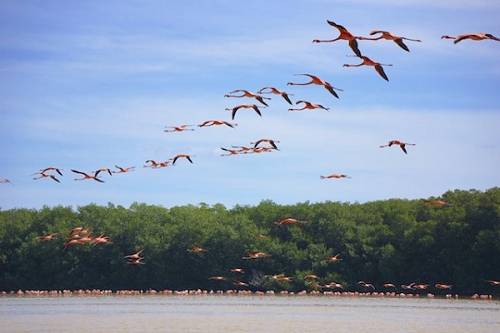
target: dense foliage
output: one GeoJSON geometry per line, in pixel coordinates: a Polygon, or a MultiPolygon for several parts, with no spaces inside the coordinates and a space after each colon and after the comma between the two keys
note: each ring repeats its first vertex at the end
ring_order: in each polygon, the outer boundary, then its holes
{"type": "Polygon", "coordinates": [[[322,284],[333,281],[344,283],[354,289],[358,280],[370,281],[380,288],[382,283],[392,282],[398,285],[411,282],[433,283],[452,283],[456,293],[494,292],[495,287],[489,286],[485,280],[500,278],[500,187],[485,191],[450,191],[441,196],[450,204],[442,208],[433,207],[420,200],[388,200],[357,204],[330,202],[312,204],[307,202],[294,205],[280,205],[265,200],[255,207],[239,206],[229,209],[220,204],[209,206],[205,204],[168,208],[134,203],[128,208],[110,204],[106,207],[90,205],[75,209],[64,207],[44,208],[40,210],[16,209],[0,211],[0,290],[33,289],[73,289],[84,288],[117,289],[181,289],[192,288],[217,289],[234,288],[231,283],[207,280],[212,275],[237,276],[227,270],[238,266],[247,270],[238,280],[252,282],[252,289],[284,289],[297,290],[315,287],[303,280],[306,274],[317,274],[322,284]],[[55,231],[67,236],[70,229],[77,226],[89,227],[95,236],[104,234],[112,238],[113,244],[76,246],[64,249],[64,236],[51,241],[42,242],[35,237],[55,231]],[[129,266],[123,256],[144,248],[145,265],[129,266]],[[253,249],[269,253],[272,257],[258,260],[242,260],[243,256],[253,249]],[[309,222],[302,225],[280,226],[272,223],[285,217],[292,217],[309,222]],[[292,283],[269,280],[263,275],[279,273],[293,277],[292,283]],[[209,252],[196,254],[186,250],[195,244],[204,247],[209,252]],[[325,258],[339,253],[343,261],[330,264],[325,258]]]}

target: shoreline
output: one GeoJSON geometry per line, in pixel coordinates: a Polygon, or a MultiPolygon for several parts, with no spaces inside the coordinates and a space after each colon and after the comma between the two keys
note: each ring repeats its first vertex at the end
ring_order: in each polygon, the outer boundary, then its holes
{"type": "Polygon", "coordinates": [[[110,290],[84,289],[78,290],[29,290],[7,291],[0,291],[0,298],[36,297],[88,297],[111,296],[279,296],[320,297],[353,297],[376,298],[410,298],[433,299],[479,300],[499,300],[499,298],[489,294],[482,294],[464,295],[452,294],[438,295],[430,293],[424,294],[420,294],[389,292],[340,292],[326,291],[322,292],[318,291],[301,291],[297,292],[279,291],[222,290],[203,290],[199,289],[193,290],[156,290],[152,289],[144,290],[118,290],[114,291],[110,290]]]}

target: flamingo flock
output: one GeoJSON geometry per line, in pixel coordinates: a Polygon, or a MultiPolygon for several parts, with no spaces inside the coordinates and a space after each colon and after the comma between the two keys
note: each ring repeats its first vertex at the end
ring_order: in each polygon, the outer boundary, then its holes
{"type": "MultiPolygon", "coordinates": [[[[343,26],[327,19],[327,24],[338,31],[338,37],[331,39],[314,39],[312,43],[332,43],[345,40],[353,53],[352,57],[359,58],[361,62],[356,64],[343,64],[345,68],[367,66],[371,67],[386,81],[390,80],[383,67],[394,65],[375,61],[361,52],[358,41],[376,41],[385,40],[392,41],[405,51],[411,52],[405,42],[422,42],[421,40],[399,36],[389,31],[375,30],[368,33],[371,37],[356,35],[343,26]]],[[[241,104],[224,109],[231,112],[231,120],[234,120],[239,111],[245,110],[253,112],[262,117],[261,109],[269,107],[268,101],[272,99],[271,95],[277,96],[290,106],[302,106],[294,108],[287,109],[292,112],[319,110],[330,111],[329,107],[302,99],[294,101],[290,98],[295,95],[272,86],[266,86],[255,92],[244,89],[235,89],[225,94],[224,98],[249,98],[256,103],[241,104]]],[[[228,156],[265,153],[279,151],[277,139],[263,138],[252,142],[247,146],[233,146],[219,148],[225,153],[220,156],[228,156]]],[[[90,230],[83,227],[75,227],[70,232],[63,246],[68,250],[72,247],[90,245],[94,246],[112,244],[111,239],[105,235],[93,236],[90,230]]],[[[136,166],[122,167],[115,165],[116,171],[105,167],[92,171],[69,170],[78,176],[74,181],[89,181],[104,183],[103,176],[133,172],[136,166]]],[[[227,127],[234,129],[238,124],[222,119],[210,119],[196,125],[188,124],[165,126],[164,133],[192,132],[198,129],[209,127],[227,127]]],[[[344,91],[317,75],[308,73],[301,73],[294,76],[304,77],[309,80],[305,82],[288,82],[286,86],[320,86],[336,99],[340,98],[339,93],[344,91]]],[[[145,161],[144,168],[158,169],[173,166],[182,161],[194,164],[192,154],[178,154],[164,161],[151,159],[145,161]]],[[[248,287],[249,283],[241,280],[246,271],[242,268],[231,268],[226,271],[234,277],[219,275],[208,277],[212,281],[222,283],[230,282],[237,287],[248,287]]],[[[34,180],[48,179],[60,184],[64,169],[52,166],[41,169],[32,175],[34,180]]],[[[500,41],[500,39],[489,33],[472,33],[455,36],[443,35],[441,39],[451,39],[456,44],[465,40],[480,41],[489,40],[500,41]]],[[[314,284],[320,289],[345,289],[344,285],[335,281],[331,281],[322,285],[317,284],[318,276],[310,272],[303,279],[314,284]]],[[[144,248],[123,257],[129,265],[135,266],[144,265],[144,248]]],[[[241,260],[253,262],[271,257],[268,253],[256,250],[247,253],[241,260]]],[[[289,217],[273,222],[279,227],[300,226],[308,222],[289,217]]],[[[398,146],[407,155],[407,147],[417,144],[394,139],[378,147],[382,148],[398,146]]],[[[431,284],[413,282],[406,285],[400,285],[401,290],[428,290],[431,284]]],[[[289,283],[293,279],[282,273],[265,276],[271,280],[281,283],[289,283]]],[[[203,255],[209,251],[198,244],[186,250],[193,255],[203,255]]],[[[348,175],[339,172],[319,177],[322,179],[351,179],[348,175]]],[[[372,282],[359,281],[356,285],[362,290],[377,290],[372,282]]],[[[58,233],[51,233],[37,237],[40,242],[52,241],[58,237],[58,233]]],[[[438,208],[448,206],[445,200],[432,200],[424,203],[438,208]]],[[[436,281],[434,288],[440,290],[451,290],[453,285],[436,281]]],[[[340,264],[342,260],[339,254],[325,258],[328,263],[340,264]]],[[[381,287],[386,290],[397,290],[396,284],[388,282],[381,287]]],[[[495,287],[500,285],[500,281],[486,280],[488,284],[495,287]]],[[[0,184],[11,184],[10,179],[0,178],[0,184]]]]}

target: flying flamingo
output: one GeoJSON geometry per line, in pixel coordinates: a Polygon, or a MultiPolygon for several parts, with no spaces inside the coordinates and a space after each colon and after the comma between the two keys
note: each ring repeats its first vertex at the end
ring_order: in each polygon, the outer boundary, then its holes
{"type": "Polygon", "coordinates": [[[98,176],[99,173],[103,172],[108,173],[111,177],[112,175],[112,171],[108,168],[101,168],[95,171],[95,175],[98,176]]]}
{"type": "Polygon", "coordinates": [[[397,140],[392,140],[387,143],[389,144],[378,146],[381,148],[394,146],[392,145],[398,145],[402,150],[406,155],[407,153],[406,146],[412,145],[410,146],[414,146],[417,144],[407,143],[397,140]]]}
{"type": "Polygon", "coordinates": [[[332,263],[335,263],[342,260],[340,257],[340,254],[337,254],[334,256],[327,257],[327,260],[332,263]]]}
{"type": "Polygon", "coordinates": [[[313,40],[313,43],[334,42],[340,40],[346,40],[349,42],[349,46],[358,57],[361,57],[362,55],[358,47],[358,43],[357,43],[356,39],[360,39],[360,36],[355,36],[351,33],[344,27],[341,25],[337,24],[333,21],[327,20],[327,23],[332,26],[339,30],[340,35],[336,38],[331,40],[319,40],[317,39],[313,40]]]}
{"type": "Polygon", "coordinates": [[[226,281],[227,279],[225,277],[221,276],[213,276],[208,278],[209,280],[222,281],[226,281]]]}
{"type": "Polygon", "coordinates": [[[8,179],[0,177],[0,184],[5,184],[9,183],[12,184],[12,182],[8,179]]]}
{"type": "Polygon", "coordinates": [[[380,36],[375,38],[373,38],[359,37],[360,40],[378,40],[383,39],[393,41],[403,49],[406,51],[410,52],[409,48],[407,46],[403,41],[404,40],[412,41],[417,42],[423,42],[420,40],[416,39],[412,39],[395,35],[387,31],[376,30],[370,32],[370,35],[375,35],[380,34],[380,36]]]}
{"type": "Polygon", "coordinates": [[[261,112],[258,106],[254,104],[242,104],[232,108],[228,108],[224,109],[227,111],[232,111],[232,120],[234,120],[235,116],[237,111],[241,109],[252,109],[260,116],[262,116],[261,112]]]}
{"type": "Polygon", "coordinates": [[[384,71],[382,66],[392,66],[392,64],[383,64],[376,62],[365,56],[360,56],[361,60],[362,58],[362,63],[358,64],[344,64],[343,67],[352,67],[369,66],[373,66],[377,72],[381,77],[387,81],[389,81],[388,77],[384,71]]]}
{"type": "Polygon", "coordinates": [[[332,175],[324,176],[320,176],[320,179],[335,179],[348,178],[350,179],[351,177],[347,175],[343,174],[330,174],[332,175]]]}
{"type": "Polygon", "coordinates": [[[145,249],[143,249],[139,250],[139,251],[129,255],[123,257],[130,260],[136,260],[142,258],[141,255],[144,250],[145,249]]]}
{"type": "Polygon", "coordinates": [[[45,235],[41,236],[38,236],[37,239],[43,241],[49,241],[55,239],[58,234],[59,233],[53,233],[45,235]]]}
{"type": "Polygon", "coordinates": [[[230,123],[226,121],[220,120],[209,120],[205,121],[201,124],[198,125],[198,127],[204,127],[215,126],[224,125],[233,128],[238,125],[235,123],[230,123]]]}
{"type": "Polygon", "coordinates": [[[465,34],[459,35],[455,37],[446,35],[442,36],[441,39],[452,39],[454,40],[454,44],[456,44],[464,40],[468,39],[476,41],[487,40],[491,40],[500,41],[500,38],[496,37],[493,35],[489,33],[472,33],[470,34],[465,34]]]}
{"type": "Polygon", "coordinates": [[[38,180],[44,178],[49,178],[57,182],[58,183],[60,183],[59,179],[54,175],[46,174],[45,172],[41,171],[33,175],[40,175],[37,177],[33,178],[33,180],[38,180]]]}
{"type": "Polygon", "coordinates": [[[192,165],[193,163],[193,162],[191,158],[192,156],[188,154],[179,154],[170,159],[171,161],[172,159],[172,165],[175,165],[175,162],[180,158],[184,158],[188,160],[192,165]]]}
{"type": "Polygon", "coordinates": [[[305,221],[300,221],[296,219],[292,218],[287,218],[277,221],[275,221],[274,224],[279,225],[293,225],[297,224],[306,223],[305,221]]]}
{"type": "Polygon", "coordinates": [[[370,289],[375,290],[375,288],[373,284],[364,282],[365,281],[359,281],[358,284],[359,285],[363,288],[366,289],[370,289]]]}
{"type": "Polygon", "coordinates": [[[332,86],[329,82],[323,80],[317,76],[310,74],[294,74],[297,75],[306,76],[312,79],[308,82],[304,83],[298,83],[288,82],[287,85],[309,85],[313,84],[316,85],[320,85],[324,87],[327,90],[334,96],[339,99],[339,97],[335,90],[342,91],[344,90],[332,86]]]}
{"type": "Polygon", "coordinates": [[[263,143],[267,143],[272,146],[273,149],[278,150],[279,150],[276,144],[277,143],[281,142],[280,141],[269,139],[261,139],[255,142],[251,142],[250,144],[254,144],[254,148],[257,148],[259,144],[263,143]]]}
{"type": "Polygon", "coordinates": [[[146,264],[143,261],[143,259],[145,258],[141,257],[137,259],[132,259],[127,261],[127,264],[134,265],[141,265],[146,264]]]}
{"type": "Polygon", "coordinates": [[[302,111],[308,109],[308,110],[321,109],[328,111],[330,109],[318,104],[313,103],[306,101],[300,100],[295,103],[297,104],[304,104],[304,106],[303,108],[295,109],[291,108],[287,110],[289,111],[302,111]]]}
{"type": "Polygon", "coordinates": [[[241,258],[245,260],[252,259],[258,259],[270,257],[271,255],[268,254],[263,252],[253,251],[255,252],[249,252],[248,256],[244,257],[241,258]]]}
{"type": "Polygon", "coordinates": [[[74,173],[80,174],[84,177],[82,178],[73,179],[76,181],[77,180],[94,180],[101,183],[103,183],[105,182],[98,178],[97,177],[100,171],[96,171],[93,176],[90,175],[84,172],[79,171],[72,169],[70,170],[74,173]]]}
{"type": "Polygon", "coordinates": [[[270,100],[271,98],[261,96],[257,94],[251,92],[247,90],[240,89],[229,92],[229,93],[224,95],[224,97],[231,97],[240,98],[245,97],[254,98],[267,107],[269,105],[263,99],[270,100]],[[242,95],[233,95],[237,93],[242,93],[242,95]]]}
{"type": "Polygon", "coordinates": [[[116,174],[122,173],[126,173],[131,171],[135,169],[135,167],[134,166],[130,167],[121,167],[117,165],[114,166],[119,170],[117,171],[112,171],[112,173],[118,173],[116,174]]]}
{"type": "Polygon", "coordinates": [[[146,164],[142,167],[147,168],[152,168],[154,169],[168,167],[170,162],[168,161],[162,162],[158,162],[154,160],[149,160],[145,161],[146,164]]]}
{"type": "Polygon", "coordinates": [[[192,131],[194,131],[194,129],[190,129],[189,127],[195,126],[193,125],[181,125],[177,126],[167,126],[164,131],[168,133],[175,132],[192,131]]]}
{"type": "Polygon", "coordinates": [[[438,207],[448,206],[450,204],[447,201],[443,200],[423,200],[424,202],[425,203],[431,206],[438,207]]]}
{"type": "Polygon", "coordinates": [[[191,248],[187,250],[188,252],[193,253],[202,253],[207,252],[207,250],[201,247],[197,246],[192,246],[191,248]]]}
{"type": "Polygon", "coordinates": [[[237,149],[230,149],[222,147],[220,149],[229,153],[225,154],[221,154],[220,156],[228,156],[237,155],[242,153],[243,152],[237,149]]]}
{"type": "Polygon", "coordinates": [[[435,286],[436,289],[447,290],[452,289],[452,285],[439,283],[436,283],[435,286]]]}
{"type": "Polygon", "coordinates": [[[53,171],[57,172],[60,176],[63,176],[62,171],[63,170],[55,167],[48,167],[44,169],[41,169],[39,173],[45,173],[49,171],[53,171]]]}
{"type": "Polygon", "coordinates": [[[282,96],[285,101],[289,103],[291,105],[293,105],[292,101],[290,100],[289,96],[293,96],[293,94],[289,94],[274,87],[264,87],[257,92],[260,94],[270,94],[270,93],[282,96]]]}
{"type": "Polygon", "coordinates": [[[248,287],[249,285],[247,283],[236,280],[234,282],[233,280],[233,285],[243,287],[248,287]]]}
{"type": "Polygon", "coordinates": [[[104,244],[108,244],[112,243],[110,238],[107,236],[101,235],[97,237],[96,237],[92,240],[92,244],[95,245],[104,244]]]}

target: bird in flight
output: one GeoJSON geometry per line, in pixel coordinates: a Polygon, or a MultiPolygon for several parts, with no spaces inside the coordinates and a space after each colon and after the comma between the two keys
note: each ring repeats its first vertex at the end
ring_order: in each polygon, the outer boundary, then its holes
{"type": "Polygon", "coordinates": [[[184,158],[188,160],[192,165],[193,163],[192,158],[191,160],[192,155],[186,154],[179,154],[170,159],[171,161],[172,159],[172,165],[175,165],[175,162],[180,158],[184,158]]]}
{"type": "Polygon", "coordinates": [[[417,42],[423,42],[420,40],[416,39],[412,39],[395,35],[387,31],[376,30],[369,33],[373,36],[379,34],[379,36],[375,38],[373,38],[359,37],[360,40],[378,40],[383,39],[393,41],[403,49],[408,52],[410,52],[409,48],[408,47],[404,42],[404,40],[412,41],[417,42]]]}
{"type": "Polygon", "coordinates": [[[195,130],[190,128],[189,127],[195,126],[193,125],[180,125],[178,126],[169,126],[165,127],[164,133],[165,132],[169,133],[174,132],[193,131],[195,130]]]}
{"type": "Polygon", "coordinates": [[[273,149],[278,150],[279,150],[276,144],[277,143],[281,142],[280,141],[269,139],[261,139],[255,142],[251,142],[250,144],[254,144],[254,148],[256,148],[262,143],[268,143],[273,149]]]}
{"type": "Polygon", "coordinates": [[[243,154],[243,152],[241,150],[237,149],[230,149],[222,147],[220,149],[228,153],[226,154],[222,154],[219,156],[230,156],[234,155],[243,154]]]}
{"type": "Polygon", "coordinates": [[[296,219],[292,218],[287,218],[276,221],[275,220],[274,224],[279,225],[293,225],[307,223],[304,221],[300,221],[296,219]]]}
{"type": "Polygon", "coordinates": [[[222,276],[213,276],[208,278],[209,280],[220,281],[226,281],[226,278],[222,276]]]}
{"type": "Polygon", "coordinates": [[[117,165],[114,166],[119,170],[117,171],[112,171],[112,173],[116,173],[117,174],[122,173],[126,173],[134,170],[135,168],[134,166],[130,167],[121,167],[117,165]]]}
{"type": "Polygon", "coordinates": [[[268,254],[264,252],[253,251],[248,253],[248,256],[244,257],[241,258],[245,260],[252,259],[258,259],[270,257],[271,255],[268,254]]]}
{"type": "Polygon", "coordinates": [[[43,241],[49,241],[55,239],[58,234],[59,233],[53,233],[49,234],[40,236],[37,237],[38,240],[43,241]]]}
{"type": "Polygon", "coordinates": [[[94,180],[101,183],[104,183],[104,181],[98,178],[98,174],[100,173],[100,170],[94,172],[94,175],[90,175],[87,173],[72,169],[71,170],[72,172],[83,176],[83,178],[78,178],[74,179],[75,181],[78,180],[94,180]]]}
{"type": "Polygon", "coordinates": [[[233,128],[238,125],[236,123],[232,123],[222,120],[208,120],[206,121],[205,121],[201,124],[198,125],[198,127],[204,127],[217,126],[224,125],[233,128]]]}
{"type": "Polygon", "coordinates": [[[293,96],[293,94],[290,94],[280,90],[274,87],[264,87],[257,92],[260,94],[273,94],[282,96],[284,100],[290,104],[291,105],[293,105],[292,101],[290,100],[289,96],[293,96]]]}
{"type": "Polygon", "coordinates": [[[112,176],[112,172],[111,169],[107,168],[101,168],[95,171],[95,173],[96,177],[100,172],[104,172],[107,173],[111,176],[112,176]]]}
{"type": "Polygon", "coordinates": [[[394,146],[392,145],[398,145],[402,150],[406,155],[407,153],[406,146],[412,145],[410,146],[414,146],[417,144],[407,143],[397,140],[392,140],[387,143],[389,144],[378,146],[381,148],[394,146]]]}
{"type": "Polygon", "coordinates": [[[241,268],[234,268],[229,270],[231,271],[229,272],[244,274],[245,271],[241,268]]]}
{"type": "Polygon", "coordinates": [[[228,108],[224,109],[227,111],[232,111],[232,120],[234,120],[235,116],[237,111],[241,109],[252,109],[260,116],[262,116],[261,112],[258,106],[254,104],[242,104],[232,108],[228,108]]]}
{"type": "Polygon", "coordinates": [[[143,249],[139,250],[139,251],[129,255],[123,257],[126,259],[132,260],[136,260],[140,258],[142,258],[141,255],[144,250],[145,249],[143,249]]]}
{"type": "Polygon", "coordinates": [[[224,95],[224,97],[230,97],[241,98],[245,97],[254,98],[262,104],[266,106],[268,106],[268,104],[263,99],[270,100],[271,98],[261,96],[257,94],[251,92],[247,90],[240,89],[229,92],[229,93],[224,95]],[[241,95],[235,95],[233,94],[238,94],[236,93],[241,93],[241,95]]]}
{"type": "Polygon", "coordinates": [[[288,111],[302,111],[308,109],[306,110],[322,109],[327,111],[330,109],[318,104],[313,103],[306,101],[300,100],[296,102],[297,106],[299,104],[304,104],[304,106],[305,107],[293,109],[295,108],[289,108],[288,111]]]}
{"type": "Polygon", "coordinates": [[[328,262],[335,263],[342,260],[340,257],[340,254],[337,254],[334,256],[327,257],[328,262]]]}
{"type": "Polygon", "coordinates": [[[389,80],[383,68],[383,66],[392,66],[392,64],[383,64],[376,62],[365,56],[360,56],[361,60],[363,61],[359,64],[344,64],[343,67],[352,67],[369,66],[373,66],[377,72],[381,77],[387,81],[389,81],[389,80]]]}
{"type": "MultiPolygon", "coordinates": [[[[340,40],[344,40],[348,41],[350,47],[355,54],[359,57],[363,56],[362,55],[358,47],[357,39],[360,39],[361,36],[355,36],[344,27],[341,25],[337,24],[333,21],[327,20],[327,22],[329,25],[334,27],[339,30],[340,35],[336,38],[331,40],[321,40],[317,39],[313,40],[313,44],[314,43],[334,42],[340,40]]],[[[370,39],[365,37],[364,37],[364,39],[370,39]]]]}
{"type": "Polygon", "coordinates": [[[344,90],[332,86],[329,82],[323,80],[317,76],[310,74],[294,74],[297,75],[306,76],[310,78],[310,81],[305,83],[298,83],[288,82],[287,85],[309,85],[313,84],[316,85],[320,85],[322,86],[331,93],[334,97],[339,98],[339,97],[335,90],[342,91],[344,90]]]}
{"type": "Polygon", "coordinates": [[[456,36],[457,37],[445,35],[440,38],[443,39],[453,39],[455,44],[467,39],[476,41],[487,40],[491,40],[500,41],[500,38],[496,37],[493,35],[489,33],[473,33],[469,34],[464,34],[456,36]]]}
{"type": "Polygon", "coordinates": [[[375,290],[375,288],[373,284],[364,282],[365,281],[358,281],[358,285],[361,285],[359,286],[365,289],[370,289],[375,290]]]}
{"type": "Polygon", "coordinates": [[[168,161],[163,162],[159,162],[154,160],[149,160],[145,161],[146,164],[142,167],[147,168],[157,169],[160,168],[168,167],[170,162],[168,161]]]}
{"type": "Polygon", "coordinates": [[[438,199],[436,200],[423,200],[425,204],[427,204],[434,207],[441,207],[448,206],[449,204],[447,201],[438,199]]]}
{"type": "MultiPolygon", "coordinates": [[[[45,178],[49,178],[53,180],[58,183],[60,183],[60,181],[56,176],[51,174],[49,174],[45,173],[50,171],[41,170],[40,171],[32,175],[38,175],[38,177],[33,178],[33,180],[37,180],[45,178]]],[[[60,171],[58,173],[62,175],[62,172],[61,174],[60,171]]]]}
{"type": "Polygon", "coordinates": [[[351,177],[347,175],[343,174],[330,174],[332,175],[324,176],[320,176],[320,179],[335,179],[348,178],[350,179],[351,177]]]}
{"type": "Polygon", "coordinates": [[[447,290],[452,289],[452,285],[449,284],[437,283],[436,282],[435,287],[436,289],[447,290]]]}
{"type": "Polygon", "coordinates": [[[12,184],[12,182],[8,179],[0,177],[0,184],[5,184],[9,183],[12,184]]]}
{"type": "Polygon", "coordinates": [[[187,250],[188,252],[193,253],[202,253],[207,252],[207,250],[199,246],[192,246],[191,248],[187,250]]]}

